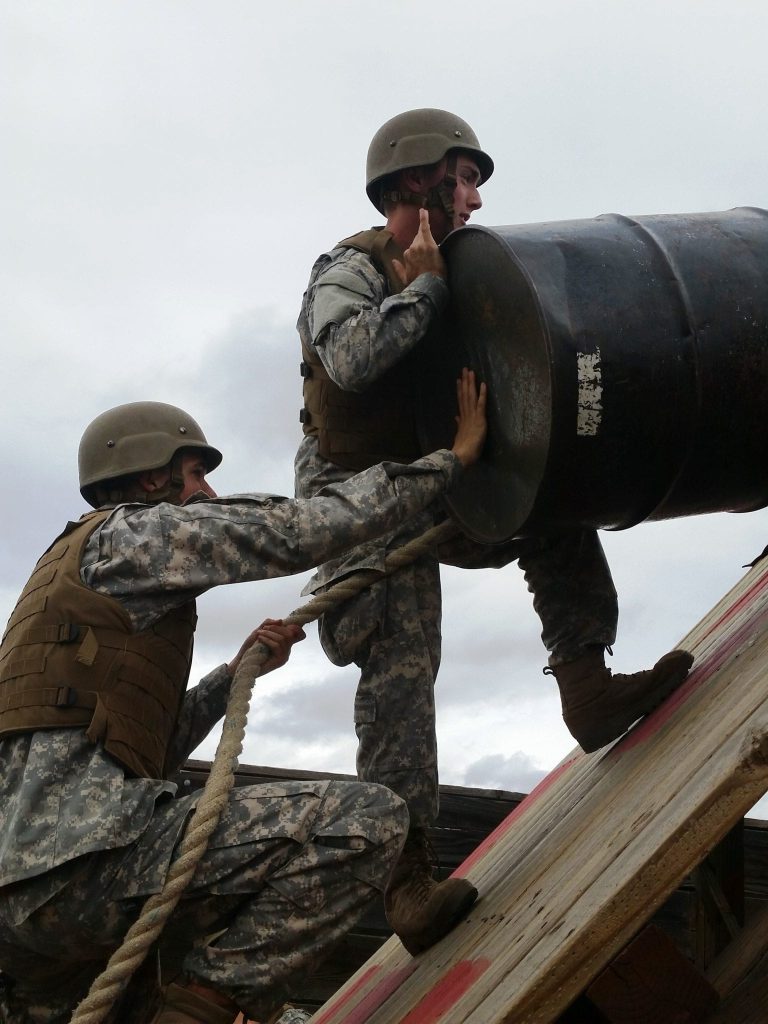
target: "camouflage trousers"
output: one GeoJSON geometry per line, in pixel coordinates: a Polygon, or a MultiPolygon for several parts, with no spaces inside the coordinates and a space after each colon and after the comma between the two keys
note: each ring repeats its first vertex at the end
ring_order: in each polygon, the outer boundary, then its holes
{"type": "MultiPolygon", "coordinates": [[[[229,996],[250,1017],[261,1021],[286,1001],[290,980],[309,972],[340,937],[352,927],[371,898],[383,888],[407,830],[407,814],[401,801],[386,789],[368,784],[323,781],[243,787],[235,789],[198,869],[160,938],[160,962],[175,965],[162,979],[164,985],[180,974],[229,996]]],[[[162,849],[163,824],[170,824],[169,834],[177,835],[178,814],[189,814],[195,796],[160,803],[150,830],[128,847],[87,855],[78,866],[62,865],[72,877],[56,895],[23,921],[14,920],[12,889],[35,885],[35,878],[6,887],[0,902],[0,969],[5,977],[0,1007],[2,1024],[65,1024],[131,923],[137,918],[146,896],[162,887],[156,865],[169,863],[162,849]]],[[[109,1019],[140,1024],[132,1006],[109,1019]]]]}
{"type": "MultiPolygon", "coordinates": [[[[354,718],[358,739],[357,770],[360,779],[386,785],[406,801],[412,825],[427,826],[436,820],[438,809],[438,778],[434,686],[440,662],[441,593],[438,562],[470,568],[500,567],[517,560],[532,594],[534,608],[542,622],[542,638],[552,665],[574,659],[591,646],[610,646],[615,640],[618,613],[616,593],[597,532],[586,530],[549,538],[526,538],[494,546],[480,545],[462,536],[440,548],[437,558],[426,557],[377,582],[337,610],[322,617],[319,636],[325,652],[335,665],[358,664],[361,673],[355,699],[354,718]]],[[[433,522],[432,513],[424,513],[387,540],[390,550],[425,531],[433,522]]]]}

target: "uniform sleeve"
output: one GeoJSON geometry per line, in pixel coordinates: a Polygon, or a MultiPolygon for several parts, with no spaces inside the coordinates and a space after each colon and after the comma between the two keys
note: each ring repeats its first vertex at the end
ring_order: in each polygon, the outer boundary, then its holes
{"type": "Polygon", "coordinates": [[[354,546],[391,530],[444,494],[460,470],[460,463],[450,451],[442,450],[408,465],[386,463],[372,468],[344,482],[328,486],[312,498],[296,499],[248,494],[197,502],[179,507],[165,503],[155,506],[119,506],[90,539],[80,571],[84,584],[121,601],[137,628],[145,628],[173,608],[215,586],[289,575],[310,569],[354,546]]]}
{"type": "Polygon", "coordinates": [[[225,664],[221,665],[203,677],[197,685],[186,691],[181,709],[167,754],[166,763],[166,770],[169,775],[177,771],[225,713],[232,680],[225,664]]]}
{"type": "Polygon", "coordinates": [[[445,281],[438,275],[429,273],[421,275],[399,294],[388,296],[384,280],[364,254],[346,250],[321,269],[308,290],[306,300],[309,329],[320,360],[333,381],[344,390],[362,392],[397,363],[423,338],[431,325],[447,304],[448,290],[445,281]]]}

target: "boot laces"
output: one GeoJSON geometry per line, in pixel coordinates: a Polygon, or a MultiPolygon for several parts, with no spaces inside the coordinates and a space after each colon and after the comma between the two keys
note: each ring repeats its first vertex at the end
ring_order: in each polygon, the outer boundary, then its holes
{"type": "Polygon", "coordinates": [[[413,829],[409,834],[406,847],[414,855],[414,859],[418,862],[419,866],[425,866],[430,874],[439,868],[439,858],[431,841],[425,830],[421,829],[413,829]]]}
{"type": "Polygon", "coordinates": [[[439,860],[433,845],[424,830],[416,830],[408,843],[410,856],[409,858],[411,870],[410,888],[413,894],[422,901],[426,902],[437,883],[435,874],[439,868],[439,860]]]}

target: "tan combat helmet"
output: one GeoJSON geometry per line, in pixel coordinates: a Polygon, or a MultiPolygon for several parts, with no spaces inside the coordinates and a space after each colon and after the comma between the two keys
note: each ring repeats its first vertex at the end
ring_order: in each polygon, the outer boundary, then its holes
{"type": "Polygon", "coordinates": [[[447,111],[434,108],[419,108],[402,113],[390,119],[376,132],[369,146],[366,168],[366,191],[371,201],[380,213],[384,213],[384,195],[381,182],[390,175],[406,168],[435,164],[453,150],[465,150],[477,161],[483,182],[490,177],[494,169],[493,159],[481,149],[474,130],[461,118],[447,111]]]}
{"type": "Polygon", "coordinates": [[[169,464],[181,449],[201,450],[209,471],[218,466],[222,460],[222,454],[208,443],[198,423],[180,408],[160,402],[135,402],[121,405],[106,411],[94,419],[85,430],[80,442],[78,457],[80,490],[82,495],[94,508],[102,503],[97,497],[98,485],[125,476],[163,467],[169,464]]]}

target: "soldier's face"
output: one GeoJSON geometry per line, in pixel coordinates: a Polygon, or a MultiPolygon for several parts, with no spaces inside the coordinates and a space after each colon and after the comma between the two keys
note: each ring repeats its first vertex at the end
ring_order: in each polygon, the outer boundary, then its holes
{"type": "Polygon", "coordinates": [[[179,500],[183,502],[196,493],[203,492],[210,497],[216,497],[216,492],[211,488],[206,479],[207,467],[203,458],[193,452],[183,452],[181,469],[184,485],[179,500]]]}
{"type": "Polygon", "coordinates": [[[478,190],[482,180],[478,165],[471,157],[460,154],[457,159],[456,170],[457,183],[454,192],[453,200],[454,204],[454,228],[460,227],[468,222],[473,212],[480,209],[483,204],[478,190]]]}
{"type": "Polygon", "coordinates": [[[473,212],[481,208],[482,202],[479,192],[481,176],[477,163],[469,156],[458,154],[455,173],[457,183],[453,195],[453,213],[451,217],[441,208],[433,206],[430,210],[430,225],[433,236],[439,244],[450,232],[467,224],[473,212]]]}

